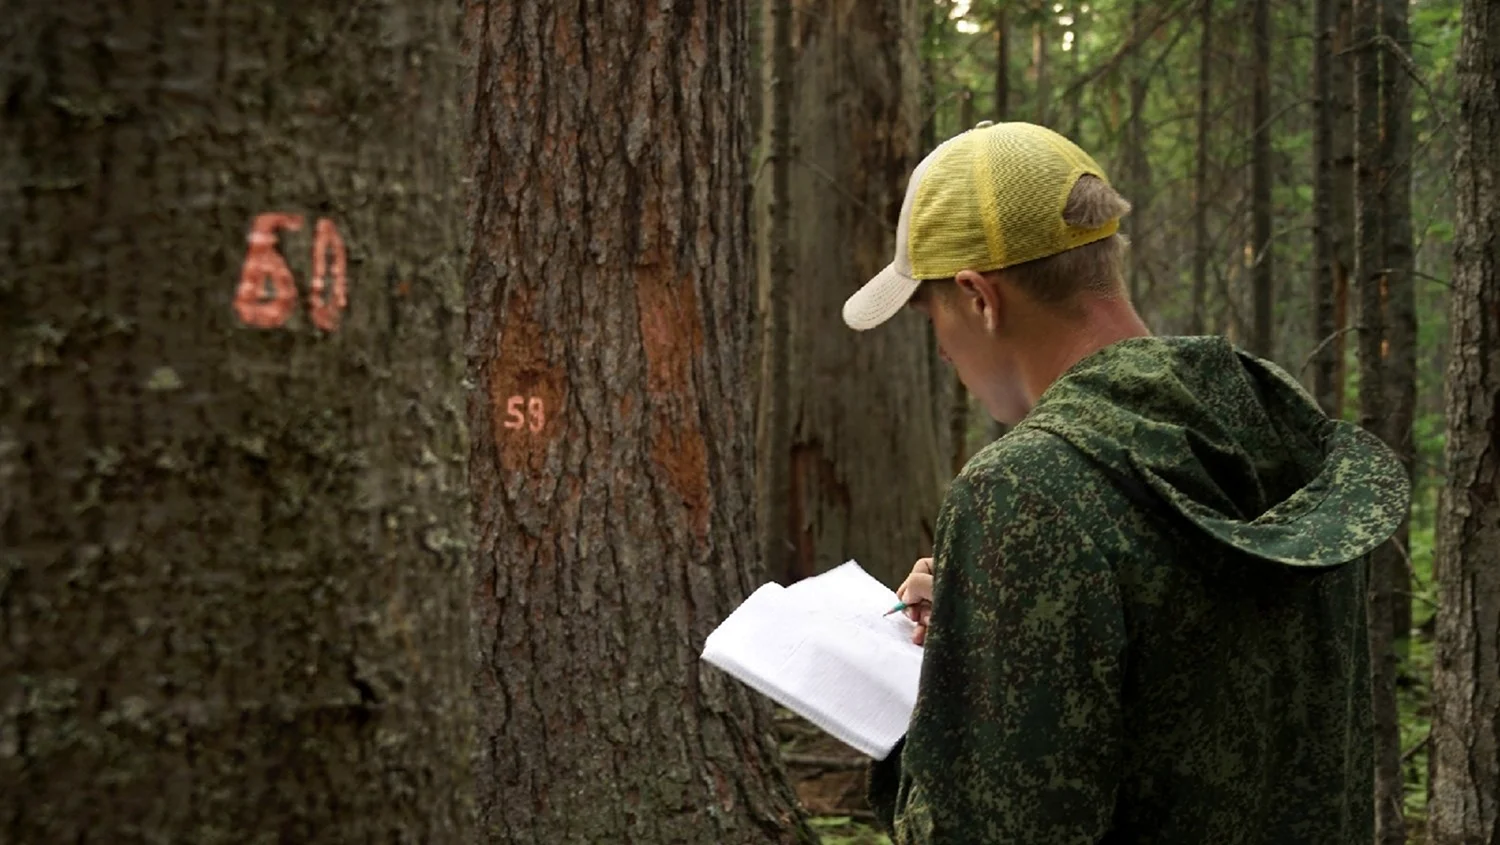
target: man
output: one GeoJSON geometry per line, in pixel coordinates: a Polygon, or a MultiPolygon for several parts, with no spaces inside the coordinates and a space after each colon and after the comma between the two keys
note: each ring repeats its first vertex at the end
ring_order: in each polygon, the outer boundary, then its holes
{"type": "Polygon", "coordinates": [[[917,705],[904,743],[871,771],[870,800],[897,843],[1210,843],[1220,845],[1370,842],[1373,830],[1371,716],[1365,619],[1366,555],[1392,534],[1408,505],[1408,484],[1393,454],[1359,427],[1327,419],[1287,373],[1216,338],[1153,338],[1122,291],[1119,221],[1129,208],[1091,157],[1061,136],[1031,124],[982,125],[945,143],[915,168],[902,208],[894,263],[848,300],[843,317],[855,330],[871,329],[909,305],[930,318],[943,355],[991,414],[1015,429],[972,459],[946,493],[932,560],[920,562],[900,594],[915,604],[925,656],[917,705]]]}

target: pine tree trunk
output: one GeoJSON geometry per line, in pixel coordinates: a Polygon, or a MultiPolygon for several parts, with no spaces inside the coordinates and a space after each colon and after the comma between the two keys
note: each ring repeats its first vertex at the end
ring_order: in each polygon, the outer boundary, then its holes
{"type": "Polygon", "coordinates": [[[1330,76],[1334,108],[1332,198],[1332,223],[1330,245],[1333,261],[1333,297],[1334,331],[1338,334],[1331,344],[1336,364],[1334,395],[1340,418],[1347,403],[1348,360],[1351,278],[1354,271],[1355,192],[1354,149],[1355,134],[1353,72],[1354,55],[1348,51],[1352,43],[1352,0],[1334,0],[1336,22],[1334,56],[1330,76]]]}
{"type": "Polygon", "coordinates": [[[1011,60],[1010,55],[1010,35],[1008,23],[1009,0],[1002,0],[994,5],[994,23],[997,47],[994,92],[993,121],[1004,122],[1010,120],[1009,111],[1011,98],[1009,81],[1011,60]]]}
{"type": "Polygon", "coordinates": [[[1312,393],[1326,414],[1336,417],[1340,414],[1340,398],[1337,391],[1338,352],[1335,319],[1337,269],[1334,248],[1338,235],[1334,212],[1335,177],[1334,138],[1337,105],[1333,88],[1333,68],[1338,59],[1335,54],[1336,0],[1315,0],[1315,36],[1313,62],[1315,101],[1314,128],[1314,244],[1315,256],[1312,278],[1313,322],[1312,393]]]}
{"type": "Polygon", "coordinates": [[[454,7],[392,0],[337,9],[325,4],[223,3],[182,11],[181,4],[16,0],[0,22],[0,82],[7,126],[0,136],[0,248],[7,266],[0,285],[0,629],[0,839],[13,843],[470,842],[472,715],[467,659],[466,441],[461,404],[461,122],[450,97],[460,78],[454,7]]]}
{"type": "Polygon", "coordinates": [[[791,212],[789,201],[791,158],[791,0],[767,0],[771,37],[766,101],[770,103],[772,118],[764,145],[771,170],[770,188],[761,217],[767,222],[762,247],[767,259],[763,271],[764,311],[757,468],[761,482],[757,495],[761,534],[761,559],[768,573],[786,572],[792,560],[794,530],[790,522],[790,362],[788,297],[792,285],[791,246],[791,212]]]}
{"type": "Polygon", "coordinates": [[[1500,300],[1500,94],[1493,81],[1500,76],[1500,9],[1484,0],[1465,1],[1458,61],[1459,99],[1455,264],[1449,304],[1450,347],[1446,378],[1447,436],[1445,451],[1446,476],[1437,530],[1437,550],[1441,573],[1434,672],[1432,752],[1434,777],[1428,825],[1431,845],[1486,845],[1500,841],[1500,503],[1495,496],[1500,480],[1500,454],[1494,449],[1500,406],[1500,300]]]}
{"type": "Polygon", "coordinates": [[[924,8],[913,0],[835,0],[797,15],[794,58],[796,95],[792,120],[800,132],[790,196],[800,222],[794,235],[794,261],[801,283],[791,291],[792,383],[792,512],[798,558],[789,580],[820,572],[851,558],[894,587],[930,545],[932,526],[949,462],[931,398],[936,392],[925,320],[907,312],[875,330],[859,334],[845,329],[839,316],[846,296],[889,263],[894,253],[894,229],[916,152],[918,122],[917,69],[909,49],[924,8]]]}
{"type": "Polygon", "coordinates": [[[1050,126],[1049,121],[1051,117],[1051,74],[1049,48],[1051,10],[1052,0],[1040,0],[1034,8],[1034,19],[1032,27],[1032,60],[1031,75],[1034,82],[1033,123],[1044,126],[1050,126]]]}
{"type": "Polygon", "coordinates": [[[475,74],[468,96],[474,110],[472,248],[468,293],[472,498],[479,538],[474,594],[479,714],[478,792],[482,840],[518,843],[684,842],[751,843],[810,841],[780,767],[767,701],[698,659],[705,636],[766,576],[758,558],[753,500],[753,405],[749,393],[756,292],[748,259],[746,18],[743,5],[594,3],[566,5],[469,0],[465,41],[475,74]]]}
{"type": "MultiPolygon", "coordinates": [[[[1382,159],[1385,163],[1381,195],[1384,206],[1383,270],[1385,319],[1383,396],[1384,438],[1404,463],[1409,478],[1415,475],[1416,354],[1417,336],[1415,269],[1411,215],[1411,185],[1412,127],[1410,98],[1411,80],[1399,57],[1389,47],[1382,51],[1382,159]]],[[[1403,523],[1394,539],[1399,555],[1391,571],[1392,633],[1402,654],[1412,626],[1411,574],[1409,564],[1409,523],[1403,523]]],[[[1383,33],[1402,51],[1410,51],[1408,0],[1381,0],[1383,33]]]]}
{"type": "Polygon", "coordinates": [[[1253,298],[1253,328],[1249,346],[1254,353],[1269,358],[1273,353],[1273,287],[1272,194],[1270,104],[1271,27],[1269,10],[1270,0],[1253,0],[1252,15],[1253,65],[1251,194],[1253,264],[1251,271],[1253,298]]]}
{"type": "MultiPolygon", "coordinates": [[[[949,438],[951,475],[957,477],[967,460],[967,437],[970,396],[956,369],[949,367],[950,393],[949,438]]],[[[965,87],[960,94],[960,131],[965,131],[975,125],[973,92],[965,87]]]]}
{"type": "Polygon", "coordinates": [[[1208,260],[1211,247],[1208,229],[1208,150],[1210,142],[1211,85],[1213,50],[1212,26],[1213,16],[1213,0],[1201,0],[1200,13],[1200,36],[1198,98],[1194,182],[1194,228],[1191,334],[1204,334],[1207,328],[1206,301],[1208,281],[1208,260]]]}
{"type": "MultiPolygon", "coordinates": [[[[1151,248],[1147,241],[1152,229],[1150,218],[1150,173],[1147,155],[1144,118],[1148,84],[1149,63],[1140,47],[1131,53],[1129,60],[1129,112],[1124,129],[1123,161],[1125,193],[1133,207],[1127,220],[1131,233],[1131,248],[1128,253],[1127,287],[1131,298],[1139,309],[1144,309],[1144,267],[1151,254],[1151,248]]],[[[1138,45],[1144,44],[1142,0],[1132,0],[1130,18],[1130,41],[1138,45]]]]}
{"type": "MultiPolygon", "coordinates": [[[[1371,431],[1386,437],[1384,394],[1388,370],[1385,354],[1387,341],[1384,268],[1387,231],[1382,189],[1390,166],[1382,140],[1380,49],[1375,39],[1383,0],[1355,0],[1354,11],[1356,135],[1355,143],[1356,217],[1355,275],[1359,302],[1359,384],[1360,424],[1371,431]]],[[[1395,622],[1395,573],[1403,564],[1394,541],[1380,545],[1372,556],[1369,621],[1375,736],[1375,768],[1376,840],[1379,845],[1405,845],[1399,714],[1396,691],[1399,659],[1393,634],[1395,622]]]]}

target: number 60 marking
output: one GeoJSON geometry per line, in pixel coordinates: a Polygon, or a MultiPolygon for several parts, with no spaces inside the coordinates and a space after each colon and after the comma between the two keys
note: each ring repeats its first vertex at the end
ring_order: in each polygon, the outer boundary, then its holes
{"type": "MultiPolygon", "coordinates": [[[[277,328],[284,324],[294,309],[297,293],[291,270],[277,248],[277,230],[298,231],[305,220],[300,214],[265,213],[256,216],[247,239],[249,246],[242,268],[234,305],[238,317],[246,325],[261,329],[277,328]],[[265,291],[268,281],[272,289],[268,297],[265,291]]],[[[324,331],[337,331],[342,311],[347,307],[347,255],[344,242],[331,220],[321,217],[316,224],[313,251],[313,275],[307,300],[312,323],[324,331]],[[328,260],[332,254],[332,290],[327,292],[328,260]]]]}

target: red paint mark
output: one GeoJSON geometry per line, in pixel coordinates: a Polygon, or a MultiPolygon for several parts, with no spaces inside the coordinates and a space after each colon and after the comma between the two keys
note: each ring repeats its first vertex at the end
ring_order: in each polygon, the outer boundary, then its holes
{"type": "Polygon", "coordinates": [[[538,433],[543,429],[546,420],[545,401],[540,397],[528,397],[514,395],[509,397],[506,403],[506,419],[503,424],[505,429],[514,430],[528,429],[533,433],[538,433]]]}
{"type": "Polygon", "coordinates": [[[244,324],[258,328],[275,328],[284,324],[294,308],[297,294],[291,271],[276,248],[278,228],[295,232],[304,224],[302,215],[266,213],[256,216],[247,240],[249,245],[242,269],[234,306],[237,314],[244,324]],[[265,296],[267,279],[271,286],[270,297],[265,296]]]}
{"type": "Polygon", "coordinates": [[[316,227],[313,255],[313,274],[309,296],[309,308],[312,320],[317,327],[329,333],[337,330],[342,312],[347,305],[347,256],[344,242],[332,221],[326,218],[320,218],[316,227]],[[333,253],[333,286],[331,297],[325,299],[328,252],[333,253]]]}

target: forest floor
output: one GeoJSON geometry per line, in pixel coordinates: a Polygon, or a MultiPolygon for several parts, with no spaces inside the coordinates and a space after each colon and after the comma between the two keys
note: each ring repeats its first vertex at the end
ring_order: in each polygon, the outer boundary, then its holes
{"type": "Polygon", "coordinates": [[[798,797],[825,845],[889,845],[890,841],[876,826],[865,795],[865,785],[869,762],[867,758],[785,709],[777,708],[776,723],[784,762],[798,797]]]}

